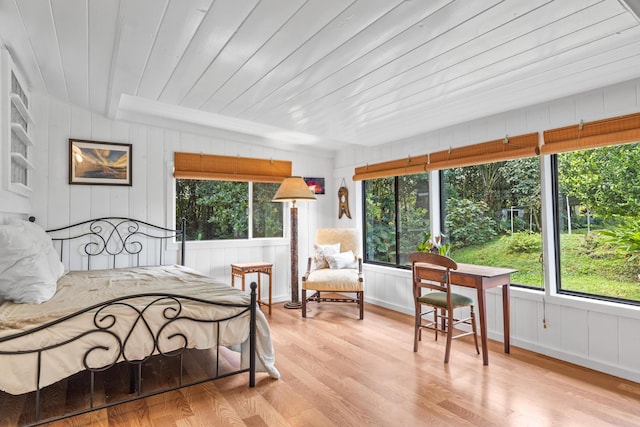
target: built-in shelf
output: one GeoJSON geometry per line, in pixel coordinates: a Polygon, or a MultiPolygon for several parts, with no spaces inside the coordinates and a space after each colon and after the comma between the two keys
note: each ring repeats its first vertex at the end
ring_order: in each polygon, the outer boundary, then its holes
{"type": "Polygon", "coordinates": [[[22,142],[28,146],[32,146],[33,142],[28,134],[25,130],[20,124],[16,123],[12,123],[11,126],[12,131],[19,137],[22,142]]]}
{"type": "Polygon", "coordinates": [[[13,152],[11,154],[12,161],[28,169],[33,169],[34,167],[22,154],[13,152]]]}
{"type": "Polygon", "coordinates": [[[33,191],[33,189],[21,183],[17,183],[13,182],[15,183],[11,183],[11,190],[16,193],[20,194],[24,196],[29,196],[33,191]]]}
{"type": "Polygon", "coordinates": [[[11,101],[13,104],[18,110],[23,118],[29,122],[29,123],[33,123],[33,119],[24,103],[22,99],[18,94],[13,93],[10,95],[11,101]]]}
{"type": "Polygon", "coordinates": [[[29,96],[24,84],[7,49],[0,45],[0,88],[4,88],[0,94],[0,99],[3,104],[0,108],[0,113],[4,116],[0,118],[0,171],[0,188],[27,197],[31,197],[32,175],[35,167],[33,163],[34,142],[32,138],[34,120],[29,110],[29,96]]]}

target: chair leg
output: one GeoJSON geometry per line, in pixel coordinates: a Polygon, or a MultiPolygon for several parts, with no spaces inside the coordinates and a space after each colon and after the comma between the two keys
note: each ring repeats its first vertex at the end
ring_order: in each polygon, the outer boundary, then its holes
{"type": "Polygon", "coordinates": [[[448,363],[449,361],[451,345],[453,332],[453,310],[448,310],[447,313],[446,340],[447,339],[446,343],[446,347],[444,363],[448,363]]]}
{"type": "Polygon", "coordinates": [[[421,337],[420,324],[421,326],[421,305],[416,302],[415,306],[414,329],[414,347],[413,351],[416,352],[418,351],[418,342],[421,337]]]}
{"type": "MultiPolygon", "coordinates": [[[[442,331],[446,331],[446,312],[444,309],[440,309],[440,312],[439,317],[441,321],[440,328],[442,331]]],[[[437,315],[438,309],[436,308],[433,309],[434,317],[434,322],[435,330],[434,328],[435,337],[435,341],[439,340],[438,339],[438,313],[437,315]]]]}
{"type": "Polygon", "coordinates": [[[357,295],[359,310],[359,319],[361,320],[363,319],[364,309],[364,293],[363,291],[359,291],[358,293],[357,291],[357,295]]]}
{"type": "Polygon", "coordinates": [[[475,315],[473,306],[470,306],[470,311],[471,309],[470,315],[472,326],[473,336],[477,353],[478,354],[480,354],[479,346],[478,345],[477,332],[475,315]]]}
{"type": "Polygon", "coordinates": [[[302,306],[302,317],[305,318],[306,318],[307,299],[306,294],[306,289],[302,288],[301,292],[302,306]]]}

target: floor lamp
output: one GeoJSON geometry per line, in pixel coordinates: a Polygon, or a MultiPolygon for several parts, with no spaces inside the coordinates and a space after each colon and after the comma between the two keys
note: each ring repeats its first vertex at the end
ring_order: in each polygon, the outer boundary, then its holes
{"type": "Polygon", "coordinates": [[[316,197],[301,177],[288,177],[283,180],[272,201],[277,202],[291,202],[290,217],[291,233],[290,231],[291,276],[291,301],[284,304],[284,307],[290,309],[296,309],[301,307],[301,303],[298,296],[298,254],[297,243],[298,239],[297,212],[296,201],[315,201],[316,197]]]}

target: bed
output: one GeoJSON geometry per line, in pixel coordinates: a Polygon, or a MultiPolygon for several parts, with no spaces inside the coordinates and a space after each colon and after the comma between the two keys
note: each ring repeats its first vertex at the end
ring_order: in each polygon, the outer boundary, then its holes
{"type": "Polygon", "coordinates": [[[0,412],[4,413],[15,406],[11,399],[33,402],[32,416],[20,418],[18,424],[35,425],[84,413],[219,378],[248,373],[248,385],[253,388],[257,371],[278,379],[268,322],[256,303],[255,282],[248,294],[184,266],[186,225],[183,220],[181,229],[174,230],[127,218],[114,217],[90,220],[46,232],[33,222],[18,220],[0,226],[0,374],[0,412]],[[84,383],[88,383],[84,407],[42,412],[43,394],[63,381],[85,375],[84,383]],[[170,366],[173,372],[169,386],[149,388],[143,376],[152,361],[170,366]],[[204,352],[210,363],[204,376],[185,375],[184,359],[193,357],[190,352],[204,352]],[[127,372],[126,391],[111,392],[117,399],[106,398],[95,385],[111,375],[120,377],[127,372]]]}

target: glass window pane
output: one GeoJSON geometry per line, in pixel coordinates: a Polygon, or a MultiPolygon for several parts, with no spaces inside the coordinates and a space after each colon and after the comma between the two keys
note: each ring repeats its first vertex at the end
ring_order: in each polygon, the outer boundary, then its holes
{"type": "Polygon", "coordinates": [[[365,261],[387,264],[398,266],[407,265],[409,254],[416,251],[424,232],[429,232],[429,182],[427,173],[368,180],[364,182],[365,207],[364,205],[366,245],[365,261]]]}
{"type": "Polygon", "coordinates": [[[608,299],[640,301],[640,143],[636,143],[557,154],[558,201],[556,213],[559,231],[560,275],[559,290],[591,295],[608,299]]]}
{"type": "Polygon", "coordinates": [[[254,238],[279,237],[283,237],[283,203],[274,203],[272,200],[279,187],[279,183],[253,183],[252,206],[252,220],[253,224],[252,231],[254,238]]]}
{"type": "Polygon", "coordinates": [[[400,220],[400,224],[398,232],[400,248],[400,254],[399,265],[408,264],[408,257],[410,253],[415,252],[423,236],[423,232],[429,232],[430,228],[429,213],[429,185],[428,174],[425,173],[398,177],[398,209],[400,220]]]}
{"type": "Polygon", "coordinates": [[[450,256],[458,262],[519,269],[512,277],[512,283],[539,288],[543,287],[541,222],[540,171],[538,158],[528,158],[445,170],[443,174],[443,200],[445,204],[445,224],[443,242],[451,244],[450,256]]]}
{"type": "Polygon", "coordinates": [[[391,177],[364,181],[365,213],[365,233],[366,237],[365,246],[365,261],[370,261],[395,264],[396,260],[396,212],[395,179],[391,177]]]}
{"type": "Polygon", "coordinates": [[[177,179],[176,184],[176,224],[183,217],[187,219],[187,240],[211,240],[244,239],[248,238],[248,183],[241,182],[195,180],[187,180],[177,179]]]}

